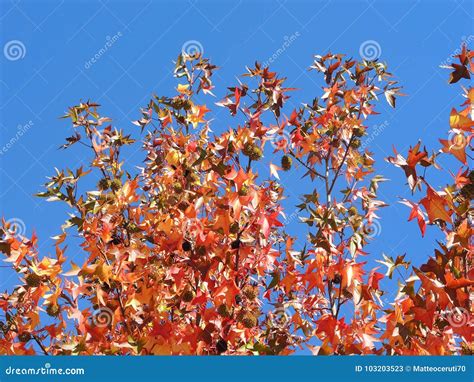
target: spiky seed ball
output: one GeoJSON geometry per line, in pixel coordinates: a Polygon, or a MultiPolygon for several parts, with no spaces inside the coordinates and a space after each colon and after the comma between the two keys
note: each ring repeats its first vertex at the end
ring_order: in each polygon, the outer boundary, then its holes
{"type": "Polygon", "coordinates": [[[225,342],[221,337],[216,344],[216,349],[219,354],[224,353],[228,348],[226,340],[225,342]]]}
{"type": "Polygon", "coordinates": [[[353,206],[349,208],[348,212],[350,216],[353,216],[357,214],[358,212],[357,208],[354,206],[353,206]]]}
{"type": "Polygon", "coordinates": [[[229,317],[231,314],[231,312],[229,308],[226,304],[222,304],[218,306],[217,310],[218,314],[222,316],[223,317],[229,317]]]}
{"type": "Polygon", "coordinates": [[[180,211],[185,211],[187,209],[188,205],[186,202],[183,201],[178,204],[178,209],[182,210],[180,211]]]}
{"type": "Polygon", "coordinates": [[[342,280],[341,276],[340,274],[336,274],[333,279],[332,282],[335,284],[340,284],[342,280]]]}
{"type": "Polygon", "coordinates": [[[256,146],[254,146],[250,155],[249,156],[250,159],[256,161],[260,160],[262,158],[263,154],[263,152],[261,148],[256,146]]]}
{"type": "Polygon", "coordinates": [[[183,240],[182,247],[183,251],[187,251],[185,252],[191,251],[192,247],[191,243],[189,241],[185,240],[184,242],[183,240]]]}
{"type": "Polygon", "coordinates": [[[179,194],[183,192],[183,187],[181,183],[179,182],[175,182],[173,185],[173,190],[177,193],[179,194]]]}
{"type": "Polygon", "coordinates": [[[353,132],[356,137],[361,137],[363,136],[365,131],[364,129],[360,127],[357,127],[353,129],[353,132]]]}
{"type": "Polygon", "coordinates": [[[242,153],[246,156],[250,157],[252,153],[254,146],[252,143],[246,143],[243,148],[242,151],[242,153]]]}
{"type": "Polygon", "coordinates": [[[472,170],[469,174],[469,179],[471,183],[474,183],[474,170],[472,170]]]}
{"type": "Polygon", "coordinates": [[[242,323],[245,327],[250,329],[251,328],[255,327],[257,324],[257,319],[253,313],[248,312],[244,314],[241,320],[242,323]]]}
{"type": "Polygon", "coordinates": [[[25,343],[29,341],[31,339],[31,335],[29,333],[25,332],[24,332],[20,334],[19,334],[18,338],[21,342],[25,343]]]}
{"type": "Polygon", "coordinates": [[[198,175],[194,173],[189,173],[186,177],[187,181],[191,184],[194,184],[198,183],[200,179],[198,175]]]}
{"type": "Polygon", "coordinates": [[[230,226],[230,233],[235,234],[237,234],[239,232],[240,228],[239,223],[237,222],[233,222],[230,226]]]}
{"type": "Polygon", "coordinates": [[[120,179],[113,179],[110,184],[110,188],[114,191],[117,191],[121,189],[122,185],[122,183],[120,179]]]}
{"type": "Polygon", "coordinates": [[[58,305],[54,304],[48,304],[46,310],[47,314],[52,317],[56,317],[58,316],[60,312],[60,308],[58,305]]]}
{"type": "Polygon", "coordinates": [[[196,249],[196,254],[199,256],[205,256],[207,252],[207,250],[205,246],[198,246],[196,249]]]}
{"type": "Polygon", "coordinates": [[[460,191],[461,196],[467,200],[473,200],[474,198],[474,184],[468,184],[464,186],[460,191]]]}
{"type": "Polygon", "coordinates": [[[185,302],[191,302],[194,298],[194,293],[190,290],[186,290],[182,295],[182,300],[185,302]]]}
{"type": "Polygon", "coordinates": [[[31,273],[27,275],[25,280],[28,287],[30,287],[34,288],[40,286],[41,282],[41,277],[35,273],[31,273]]]}
{"type": "Polygon", "coordinates": [[[133,232],[133,233],[137,232],[141,232],[140,231],[139,227],[134,223],[133,222],[129,223],[126,227],[127,227],[127,231],[129,232],[133,232]]]}
{"type": "Polygon", "coordinates": [[[150,267],[150,276],[152,279],[156,279],[161,275],[162,271],[162,269],[159,264],[153,263],[150,267]]]}
{"type": "Polygon", "coordinates": [[[292,159],[290,156],[286,155],[284,155],[281,160],[281,164],[284,171],[287,171],[291,169],[292,165],[292,159]]]}
{"type": "Polygon", "coordinates": [[[98,188],[101,190],[107,190],[109,188],[109,184],[110,184],[108,179],[104,178],[102,178],[98,183],[98,188]]]}
{"type": "Polygon", "coordinates": [[[240,196],[247,196],[248,194],[249,188],[246,184],[242,185],[238,192],[240,196]]]}
{"type": "Polygon", "coordinates": [[[120,235],[116,232],[112,235],[112,237],[110,243],[114,245],[118,245],[122,243],[122,239],[120,235]]]}
{"type": "Polygon", "coordinates": [[[354,139],[351,143],[350,147],[351,147],[355,149],[359,148],[361,144],[361,142],[358,138],[354,139]]]}
{"type": "Polygon", "coordinates": [[[174,206],[175,205],[178,203],[178,199],[175,195],[171,195],[167,200],[167,204],[170,205],[174,206]]]}
{"type": "Polygon", "coordinates": [[[245,311],[241,310],[237,313],[236,318],[236,319],[239,323],[240,322],[242,321],[245,314],[245,311]]]}
{"type": "Polygon", "coordinates": [[[242,291],[245,296],[250,300],[255,300],[258,296],[258,289],[255,287],[251,285],[248,285],[244,287],[242,291]]]}

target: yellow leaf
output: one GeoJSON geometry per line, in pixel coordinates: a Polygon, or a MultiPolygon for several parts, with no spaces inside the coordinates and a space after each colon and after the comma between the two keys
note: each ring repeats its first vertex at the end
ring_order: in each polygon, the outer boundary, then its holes
{"type": "Polygon", "coordinates": [[[458,129],[468,131],[470,131],[470,128],[474,126],[474,121],[460,113],[459,113],[453,108],[450,115],[450,127],[454,129],[458,129]]]}

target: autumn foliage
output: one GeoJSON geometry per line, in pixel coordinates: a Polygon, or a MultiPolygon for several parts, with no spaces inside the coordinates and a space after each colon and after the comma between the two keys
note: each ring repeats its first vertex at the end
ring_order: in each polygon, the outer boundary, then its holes
{"type": "MultiPolygon", "coordinates": [[[[412,267],[403,255],[393,259],[366,250],[378,209],[387,205],[377,197],[378,185],[386,179],[374,173],[374,158],[361,145],[380,97],[394,107],[401,88],[380,61],[355,61],[339,55],[316,56],[311,69],[324,79],[323,95],[293,110],[284,107],[293,89],[285,87],[285,79],[256,63],[219,103],[214,101],[212,75],[218,68],[199,55],[179,55],[173,72],[179,81],[174,96],[155,95],[141,111],[136,130],[129,135],[113,127],[109,118],[99,115],[99,105],[89,101],[70,108],[64,117],[72,122],[73,132],[62,148],[82,144],[90,157],[90,167],[56,171],[38,196],[66,203],[71,214],[56,239],[55,253],[49,257],[37,252],[37,236],[21,237],[4,221],[0,231],[0,247],[20,284],[0,297],[0,354],[239,354],[287,355],[308,348],[315,354],[386,354],[390,355],[471,354],[473,276],[471,235],[473,174],[467,163],[473,130],[474,89],[464,89],[465,103],[451,112],[449,138],[440,140],[441,149],[431,154],[418,142],[405,156],[397,152],[387,160],[405,171],[409,188],[420,197],[401,201],[410,207],[409,220],[416,220],[423,235],[428,226],[442,230],[446,238],[421,268],[412,267]],[[291,171],[299,165],[312,185],[301,194],[300,217],[310,232],[303,247],[296,247],[296,238],[289,236],[282,225],[284,189],[277,181],[282,171],[291,171]],[[400,266],[411,271],[410,277],[399,281],[399,294],[389,306],[382,302],[381,278],[393,276],[400,266]],[[437,158],[448,155],[456,159],[461,169],[442,169],[452,175],[449,186],[430,184],[426,169],[441,170],[437,158]],[[235,124],[228,129],[213,129],[211,104],[227,110],[235,124]],[[125,145],[140,148],[144,159],[138,171],[129,165],[123,153],[125,145]],[[80,264],[68,262],[66,245],[72,236],[80,236],[80,264]],[[368,255],[378,260],[389,269],[366,267],[368,255]],[[263,155],[272,159],[268,172],[261,163],[263,155]]],[[[451,83],[473,74],[473,53],[465,47],[452,68],[451,83]]]]}

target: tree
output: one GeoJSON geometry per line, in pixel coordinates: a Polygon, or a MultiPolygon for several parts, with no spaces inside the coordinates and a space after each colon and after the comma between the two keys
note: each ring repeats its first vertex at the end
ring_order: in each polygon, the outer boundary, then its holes
{"type": "MultiPolygon", "coordinates": [[[[383,337],[394,354],[435,354],[448,355],[454,352],[473,355],[472,334],[474,323],[472,314],[474,277],[472,251],[472,224],[473,212],[472,208],[474,173],[470,167],[467,158],[473,159],[466,151],[472,148],[474,106],[474,88],[463,89],[465,100],[459,113],[454,107],[449,116],[449,139],[439,139],[442,146],[440,150],[430,156],[426,149],[421,150],[421,141],[410,149],[406,159],[395,151],[395,157],[387,158],[389,162],[403,169],[412,193],[419,192],[424,196],[419,202],[405,200],[401,201],[411,208],[409,220],[416,219],[423,236],[427,225],[437,226],[445,236],[445,240],[441,243],[433,256],[419,268],[413,268],[414,276],[409,278],[399,293],[394,309],[388,312],[386,317],[387,327],[383,337]],[[444,171],[453,183],[446,185],[440,192],[427,178],[426,174],[429,168],[444,171]],[[454,171],[440,165],[439,161],[442,156],[449,156],[447,163],[455,169],[461,161],[461,167],[454,171]]],[[[456,83],[462,78],[469,79],[474,70],[474,53],[464,45],[460,54],[456,56],[460,62],[447,67],[452,70],[449,83],[456,83]]]]}
{"type": "MultiPolygon", "coordinates": [[[[285,79],[257,63],[244,76],[250,84],[239,82],[217,106],[227,108],[236,125],[217,135],[211,131],[211,110],[206,106],[214,88],[211,77],[217,68],[199,54],[178,56],[174,73],[179,82],[174,97],[154,96],[143,110],[141,119],[135,122],[142,132],[143,168],[134,173],[121,153],[124,146],[141,145],[130,136],[108,124],[111,120],[99,114],[99,105],[89,101],[70,108],[64,117],[71,120],[74,132],[63,147],[84,144],[92,155],[89,168],[57,170],[39,196],[66,203],[72,211],[56,241],[55,257],[39,256],[36,235],[28,238],[17,235],[5,220],[0,232],[0,248],[22,284],[0,296],[0,308],[5,314],[0,333],[0,354],[157,354],[290,354],[299,348],[309,348],[315,354],[447,354],[466,349],[468,331],[438,321],[429,323],[426,314],[448,309],[469,309],[467,292],[472,285],[472,266],[468,259],[469,232],[464,187],[473,185],[466,172],[458,173],[455,188],[442,195],[416,174],[416,164],[435,166],[435,157],[420,156],[419,146],[412,149],[406,162],[400,155],[388,159],[405,170],[412,190],[426,183],[427,195],[411,212],[423,228],[425,223],[424,207],[430,223],[438,222],[446,233],[448,223],[453,224],[439,262],[430,259],[426,265],[413,271],[422,284],[415,294],[415,278],[407,279],[392,310],[383,309],[379,282],[385,275],[366,267],[361,258],[376,226],[377,210],[386,204],[377,199],[378,184],[386,179],[373,173],[374,158],[361,144],[379,96],[383,95],[393,108],[401,89],[382,63],[372,60],[359,62],[334,53],[316,57],[311,68],[324,76],[323,96],[284,114],[291,88],[285,87],[285,79]],[[282,225],[284,189],[276,180],[264,179],[258,175],[264,153],[280,161],[280,165],[270,164],[271,177],[278,179],[280,173],[302,165],[314,189],[302,195],[300,210],[310,233],[303,248],[296,248],[295,238],[288,235],[282,225]],[[66,266],[66,244],[71,231],[80,236],[84,263],[66,266]],[[90,180],[95,175],[99,178],[96,189],[90,190],[90,180]]],[[[472,119],[467,108],[450,119],[456,134],[472,133],[472,119]]],[[[468,76],[472,69],[472,53],[464,49],[461,67],[455,67],[454,79],[468,76]]],[[[384,259],[390,277],[397,266],[410,267],[403,257],[384,259]]],[[[443,144],[445,151],[467,161],[461,152],[443,144]]]]}

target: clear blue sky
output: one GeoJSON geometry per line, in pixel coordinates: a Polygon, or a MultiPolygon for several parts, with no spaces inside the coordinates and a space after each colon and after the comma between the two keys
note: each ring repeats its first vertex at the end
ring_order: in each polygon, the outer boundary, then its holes
{"type": "MultiPolygon", "coordinates": [[[[50,237],[56,235],[66,216],[66,206],[34,197],[55,167],[75,166],[89,158],[80,147],[65,151],[57,150],[71,132],[70,125],[58,118],[70,105],[89,99],[103,104],[102,113],[113,118],[115,124],[138,137],[138,129],[129,122],[139,117],[139,107],[144,106],[152,93],[169,94],[176,83],[171,74],[172,63],[186,42],[196,40],[215,64],[221,66],[215,82],[218,99],[225,94],[225,87],[234,84],[237,76],[256,60],[265,61],[281,50],[271,67],[288,77],[288,83],[301,90],[294,92],[294,105],[322,94],[315,73],[306,71],[314,54],[324,54],[329,50],[359,58],[361,44],[373,40],[382,60],[389,63],[389,67],[404,87],[407,96],[399,100],[396,110],[389,109],[383,101],[377,110],[382,113],[368,125],[383,125],[382,132],[369,143],[378,161],[377,170],[392,181],[381,186],[380,197],[391,205],[381,212],[381,231],[370,248],[371,260],[380,259],[382,252],[394,256],[405,253],[417,265],[432,253],[436,229],[429,229],[423,240],[415,223],[407,224],[408,208],[396,202],[398,196],[408,197],[402,172],[383,161],[394,145],[403,152],[420,138],[431,148],[438,149],[437,138],[447,134],[449,109],[462,103],[458,86],[447,86],[448,71],[439,68],[455,51],[463,40],[474,40],[473,19],[474,1],[248,1],[104,1],[18,1],[0,0],[1,34],[1,74],[0,149],[13,139],[14,143],[0,153],[0,217],[21,219],[29,236],[34,228],[39,235],[41,251],[46,253],[52,250],[50,237]],[[103,54],[99,53],[108,40],[111,46],[103,54]],[[97,53],[99,57],[94,64],[90,61],[97,53]],[[24,134],[19,137],[19,125],[24,134]]],[[[289,216],[294,210],[295,196],[302,191],[298,183],[303,170],[281,179],[290,197],[285,205],[289,216]]],[[[0,268],[0,291],[11,288],[15,281],[6,268],[0,268]]],[[[294,219],[289,228],[292,233],[303,238],[307,230],[294,219]]],[[[219,113],[215,124],[225,128],[228,121],[219,113]]],[[[445,174],[436,175],[440,185],[451,181],[445,174]]],[[[77,249],[69,248],[70,259],[81,255],[77,249]]],[[[139,152],[131,160],[139,163],[139,152]]]]}

